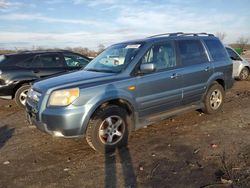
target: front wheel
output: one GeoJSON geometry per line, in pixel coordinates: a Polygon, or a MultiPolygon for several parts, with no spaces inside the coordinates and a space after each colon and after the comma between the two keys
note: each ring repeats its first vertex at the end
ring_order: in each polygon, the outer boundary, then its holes
{"type": "Polygon", "coordinates": [[[127,145],[128,138],[128,134],[129,118],[127,113],[126,110],[118,106],[114,105],[110,105],[103,108],[98,109],[97,111],[91,119],[88,125],[88,127],[86,133],[86,139],[88,143],[93,149],[102,153],[107,153],[114,152],[116,148],[122,147],[127,145]]]}
{"type": "Polygon", "coordinates": [[[245,67],[245,68],[242,69],[240,73],[239,78],[241,80],[247,80],[249,76],[249,69],[245,67]]]}
{"type": "Polygon", "coordinates": [[[27,94],[30,87],[30,85],[24,85],[19,88],[18,89],[15,94],[15,101],[18,106],[22,108],[26,107],[25,106],[26,101],[27,97],[27,94]]]}
{"type": "Polygon", "coordinates": [[[212,114],[217,112],[220,111],[224,102],[225,93],[224,89],[220,84],[216,83],[214,83],[208,90],[205,96],[204,101],[204,108],[202,109],[203,111],[204,112],[208,114],[212,114]]]}

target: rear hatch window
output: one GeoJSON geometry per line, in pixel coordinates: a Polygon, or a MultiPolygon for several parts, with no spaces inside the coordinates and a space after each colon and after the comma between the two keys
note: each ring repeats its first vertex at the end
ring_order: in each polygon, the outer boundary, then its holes
{"type": "Polygon", "coordinates": [[[11,61],[11,56],[7,55],[0,55],[0,67],[6,67],[10,66],[10,61],[11,63],[10,59],[11,61]]]}
{"type": "Polygon", "coordinates": [[[12,55],[0,55],[0,67],[16,67],[18,63],[23,61],[30,57],[31,56],[26,55],[22,55],[16,54],[18,55],[14,54],[16,55],[10,54],[12,55]]]}
{"type": "Polygon", "coordinates": [[[6,60],[6,56],[4,55],[0,55],[0,64],[1,64],[6,60]]]}

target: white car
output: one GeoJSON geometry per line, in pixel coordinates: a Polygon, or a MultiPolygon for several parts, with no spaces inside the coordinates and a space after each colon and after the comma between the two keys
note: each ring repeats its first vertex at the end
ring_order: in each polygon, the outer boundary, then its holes
{"type": "Polygon", "coordinates": [[[240,56],[235,50],[230,47],[226,47],[228,53],[233,62],[233,77],[236,79],[243,80],[247,80],[250,74],[250,63],[245,59],[240,56]]]}

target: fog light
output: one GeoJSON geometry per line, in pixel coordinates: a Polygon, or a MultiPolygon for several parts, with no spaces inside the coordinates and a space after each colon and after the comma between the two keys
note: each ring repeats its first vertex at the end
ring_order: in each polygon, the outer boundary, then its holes
{"type": "Polygon", "coordinates": [[[64,136],[61,132],[57,131],[53,131],[53,135],[57,137],[64,137],[64,136]]]}

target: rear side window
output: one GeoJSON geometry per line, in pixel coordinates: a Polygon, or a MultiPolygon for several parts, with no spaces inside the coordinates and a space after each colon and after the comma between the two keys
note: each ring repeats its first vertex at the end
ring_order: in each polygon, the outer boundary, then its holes
{"type": "Polygon", "coordinates": [[[36,56],[33,62],[33,67],[44,68],[51,68],[64,67],[64,64],[61,59],[59,55],[57,54],[52,54],[48,55],[42,55],[36,56]]]}
{"type": "Polygon", "coordinates": [[[28,68],[32,67],[32,64],[33,58],[29,58],[23,61],[18,62],[16,65],[23,68],[28,68]]]}
{"type": "Polygon", "coordinates": [[[182,40],[178,41],[179,50],[180,54],[180,58],[183,65],[186,66],[197,64],[200,64],[208,61],[208,59],[203,47],[200,41],[198,40],[182,40]]]}
{"type": "Polygon", "coordinates": [[[204,41],[214,61],[218,61],[228,59],[228,56],[226,51],[224,47],[219,40],[217,40],[205,39],[204,41]]]}

